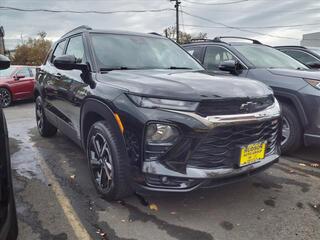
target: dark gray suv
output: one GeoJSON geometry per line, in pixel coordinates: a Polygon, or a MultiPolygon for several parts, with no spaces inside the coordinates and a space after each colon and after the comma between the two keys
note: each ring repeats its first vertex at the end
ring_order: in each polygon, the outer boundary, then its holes
{"type": "Polygon", "coordinates": [[[316,144],[320,145],[320,72],[311,70],[306,66],[287,55],[269,46],[261,44],[258,40],[234,37],[219,37],[212,40],[200,40],[183,46],[187,51],[202,63],[209,73],[220,74],[232,74],[237,76],[246,77],[261,81],[272,87],[276,96],[280,102],[282,107],[284,118],[283,126],[282,149],[284,153],[292,152],[298,148],[303,144],[307,145],[316,144]],[[234,39],[234,42],[226,42],[221,39],[234,39]]]}

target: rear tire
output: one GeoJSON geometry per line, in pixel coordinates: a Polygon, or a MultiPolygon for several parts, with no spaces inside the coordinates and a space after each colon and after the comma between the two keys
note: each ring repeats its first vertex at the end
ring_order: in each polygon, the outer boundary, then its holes
{"type": "Polygon", "coordinates": [[[302,141],[302,127],[298,118],[298,115],[294,108],[288,104],[284,103],[281,103],[281,105],[283,116],[283,129],[282,134],[283,132],[281,145],[282,153],[287,154],[291,153],[299,149],[301,145],[302,141]]]}
{"type": "Polygon", "coordinates": [[[111,124],[106,121],[101,121],[94,123],[90,129],[87,140],[87,150],[86,148],[88,162],[93,183],[98,192],[107,200],[117,200],[129,196],[133,193],[131,185],[131,174],[129,160],[126,149],[120,134],[111,124]]]}
{"type": "Polygon", "coordinates": [[[48,120],[45,115],[43,104],[41,96],[38,96],[36,99],[35,109],[36,115],[37,127],[39,132],[42,137],[50,137],[54,136],[57,132],[57,128],[51,124],[48,120]]]}
{"type": "Polygon", "coordinates": [[[11,105],[12,101],[12,96],[10,91],[6,88],[0,88],[0,106],[3,108],[5,108],[11,105]]]}

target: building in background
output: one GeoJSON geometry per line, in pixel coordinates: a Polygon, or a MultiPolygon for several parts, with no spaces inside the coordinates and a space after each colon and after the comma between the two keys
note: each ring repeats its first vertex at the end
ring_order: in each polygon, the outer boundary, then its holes
{"type": "Polygon", "coordinates": [[[314,47],[320,47],[320,32],[314,32],[316,33],[305,34],[304,33],[303,38],[301,42],[301,46],[314,47]]]}
{"type": "Polygon", "coordinates": [[[4,35],[5,35],[4,33],[4,29],[1,25],[0,27],[0,54],[4,54],[5,52],[4,35]]]}

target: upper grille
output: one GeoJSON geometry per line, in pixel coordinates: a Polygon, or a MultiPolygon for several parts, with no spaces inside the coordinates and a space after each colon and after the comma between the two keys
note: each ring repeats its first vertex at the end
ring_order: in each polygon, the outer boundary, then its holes
{"type": "Polygon", "coordinates": [[[274,98],[270,96],[267,97],[251,99],[247,98],[220,99],[210,100],[205,100],[201,101],[197,109],[198,114],[204,117],[218,115],[224,115],[235,114],[248,113],[257,112],[262,110],[270,106],[274,103],[274,98]]]}
{"type": "Polygon", "coordinates": [[[276,150],[278,133],[279,133],[280,120],[270,120],[264,122],[252,124],[218,127],[212,130],[205,139],[202,140],[199,144],[189,160],[188,165],[201,168],[231,167],[238,164],[239,156],[240,146],[241,146],[253,143],[266,141],[267,143],[266,155],[271,154],[276,150]]]}

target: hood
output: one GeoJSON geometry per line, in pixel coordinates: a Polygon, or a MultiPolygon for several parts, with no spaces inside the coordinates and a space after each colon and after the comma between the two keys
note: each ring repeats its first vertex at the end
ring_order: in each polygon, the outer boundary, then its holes
{"type": "Polygon", "coordinates": [[[118,88],[122,88],[131,93],[165,98],[189,100],[195,100],[219,98],[249,98],[266,96],[272,94],[272,90],[263,83],[243,78],[228,76],[215,76],[209,75],[203,72],[180,70],[125,70],[123,71],[114,71],[104,74],[97,74],[98,81],[103,83],[110,84],[118,88]]]}
{"type": "Polygon", "coordinates": [[[290,77],[303,78],[311,79],[320,80],[320,71],[316,70],[304,70],[286,69],[268,69],[268,71],[275,75],[286,76],[290,77]]]}

